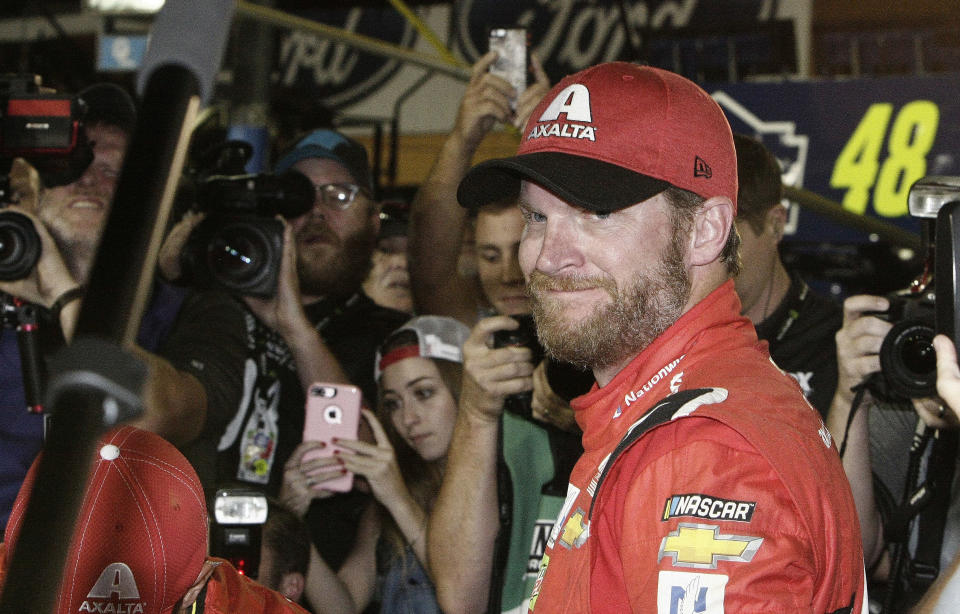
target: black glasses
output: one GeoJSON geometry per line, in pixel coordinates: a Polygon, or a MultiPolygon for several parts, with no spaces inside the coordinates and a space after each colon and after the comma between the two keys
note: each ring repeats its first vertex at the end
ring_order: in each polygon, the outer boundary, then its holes
{"type": "Polygon", "coordinates": [[[314,184],[315,189],[318,202],[322,203],[325,208],[332,210],[343,211],[348,209],[354,202],[360,193],[366,194],[366,190],[354,184],[344,183],[331,183],[329,184],[314,184]]]}

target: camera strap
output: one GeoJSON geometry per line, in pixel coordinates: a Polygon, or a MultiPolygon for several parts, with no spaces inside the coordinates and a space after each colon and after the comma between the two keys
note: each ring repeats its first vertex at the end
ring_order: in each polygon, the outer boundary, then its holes
{"type": "Polygon", "coordinates": [[[940,558],[951,493],[951,488],[957,463],[958,433],[954,430],[941,429],[935,432],[931,452],[928,461],[926,478],[920,487],[929,490],[929,502],[920,512],[918,523],[918,539],[916,551],[910,569],[910,581],[914,588],[925,590],[936,578],[939,572],[940,558]]]}

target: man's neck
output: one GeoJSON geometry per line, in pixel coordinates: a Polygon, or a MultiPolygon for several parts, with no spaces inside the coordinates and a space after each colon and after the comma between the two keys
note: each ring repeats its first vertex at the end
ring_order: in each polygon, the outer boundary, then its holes
{"type": "Polygon", "coordinates": [[[772,271],[767,283],[758,296],[758,300],[743,312],[743,315],[750,319],[755,326],[760,324],[774,312],[784,299],[790,287],[791,281],[790,276],[778,257],[772,265],[772,271]]]}

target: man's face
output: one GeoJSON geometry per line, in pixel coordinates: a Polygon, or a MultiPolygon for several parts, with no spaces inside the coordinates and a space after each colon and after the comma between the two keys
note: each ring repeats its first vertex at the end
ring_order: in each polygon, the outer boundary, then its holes
{"type": "MultiPolygon", "coordinates": [[[[318,195],[313,208],[302,216],[290,220],[297,242],[297,264],[302,293],[308,296],[320,296],[328,294],[346,294],[356,291],[367,274],[379,224],[378,212],[366,195],[360,192],[347,210],[335,210],[322,205],[318,195]]],[[[295,163],[292,167],[308,177],[315,186],[337,183],[355,184],[353,177],[342,165],[330,159],[310,158],[295,163]]]]}
{"type": "Polygon", "coordinates": [[[477,270],[483,291],[488,301],[502,315],[520,315],[530,313],[529,301],[525,294],[523,284],[523,275],[517,257],[518,249],[524,226],[524,220],[518,208],[514,206],[491,205],[480,209],[477,216],[475,237],[477,260],[477,270]]]}
{"type": "Polygon", "coordinates": [[[682,314],[690,293],[690,282],[685,263],[687,233],[675,231],[670,204],[662,194],[630,207],[608,214],[598,214],[572,206],[536,184],[522,182],[520,204],[526,223],[519,254],[541,342],[548,351],[558,359],[594,369],[616,366],[640,352],[682,314]]]}
{"type": "Polygon", "coordinates": [[[371,270],[363,284],[365,292],[376,304],[412,314],[413,307],[407,259],[407,238],[404,234],[379,239],[373,253],[371,270]]]}
{"type": "Polygon", "coordinates": [[[86,127],[86,135],[93,145],[94,160],[80,178],[73,183],[43,190],[38,207],[39,216],[62,249],[68,253],[73,249],[93,250],[98,243],[115,190],[127,143],[127,135],[117,127],[100,124],[86,127]]]}
{"type": "Polygon", "coordinates": [[[779,257],[778,249],[779,235],[774,229],[776,214],[769,213],[764,219],[764,223],[759,233],[747,220],[736,220],[736,226],[741,239],[740,254],[742,263],[740,273],[735,279],[735,287],[742,304],[743,312],[747,313],[755,306],[760,307],[765,297],[769,292],[775,270],[776,261],[779,257]]]}

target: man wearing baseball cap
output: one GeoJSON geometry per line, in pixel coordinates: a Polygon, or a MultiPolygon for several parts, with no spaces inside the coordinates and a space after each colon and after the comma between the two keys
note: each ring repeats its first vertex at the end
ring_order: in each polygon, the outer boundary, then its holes
{"type": "MultiPolygon", "coordinates": [[[[191,375],[202,386],[200,397],[180,398],[185,405],[192,404],[204,418],[196,440],[183,449],[209,490],[237,484],[277,496],[281,488],[284,466],[303,439],[305,388],[313,382],[350,383],[360,388],[368,400],[377,398],[372,366],[377,346],[409,316],[377,305],[361,291],[380,224],[379,203],[373,199],[374,182],[364,147],[346,135],[330,129],[317,129],[302,137],[274,166],[277,174],[292,169],[303,173],[315,186],[315,200],[309,211],[287,221],[277,291],[270,300],[206,290],[187,297],[175,325],[160,352],[179,372],[191,375]]],[[[338,569],[351,547],[359,516],[354,512],[366,503],[369,495],[355,491],[314,501],[305,518],[319,550],[331,566],[338,569]]]]}
{"type": "MultiPolygon", "coordinates": [[[[40,257],[23,279],[0,282],[4,305],[19,300],[37,307],[36,329],[42,355],[48,356],[63,343],[63,336],[69,337],[78,314],[82,289],[92,268],[95,251],[104,228],[128,141],[136,123],[136,110],[133,100],[121,87],[110,83],[97,83],[82,90],[77,96],[84,104],[83,129],[89,148],[87,156],[78,155],[78,166],[72,173],[41,174],[23,159],[15,160],[11,169],[12,204],[7,210],[29,216],[40,240],[40,257]],[[79,159],[87,162],[85,168],[79,164],[79,159]]],[[[0,531],[5,526],[15,497],[29,467],[43,443],[44,415],[27,411],[28,400],[25,394],[18,336],[9,330],[0,339],[0,442],[0,531]]],[[[17,258],[10,256],[7,265],[17,258]]]]}
{"type": "MultiPolygon", "coordinates": [[[[158,614],[191,612],[212,614],[253,613],[273,614],[306,612],[302,608],[277,593],[238,573],[226,560],[207,556],[208,542],[207,512],[203,490],[194,469],[174,446],[157,435],[125,425],[108,432],[99,443],[59,586],[56,613],[61,614],[80,612],[100,612],[158,614]]],[[[0,548],[0,591],[12,556],[30,555],[16,550],[20,529],[37,476],[36,462],[20,490],[0,548]]]]}
{"type": "MultiPolygon", "coordinates": [[[[732,612],[749,611],[860,612],[864,601],[862,554],[853,500],[829,432],[794,380],[778,370],[741,310],[732,279],[738,267],[735,219],[737,187],[736,157],[731,131],[720,109],[703,90],[682,77],[662,70],[618,62],[598,65],[563,79],[541,102],[528,121],[517,156],[476,165],[459,186],[458,199],[467,208],[515,197],[527,223],[518,253],[542,344],[554,357],[593,369],[598,386],[572,402],[586,449],[572,472],[565,504],[547,540],[529,609],[544,612],[732,612]]],[[[481,388],[464,383],[458,428],[479,431],[496,427],[492,417],[503,397],[527,385],[528,376],[504,370],[499,381],[481,388]]],[[[452,455],[438,508],[477,501],[467,494],[473,468],[452,455]]],[[[478,513],[464,504],[464,514],[478,513]]]]}

